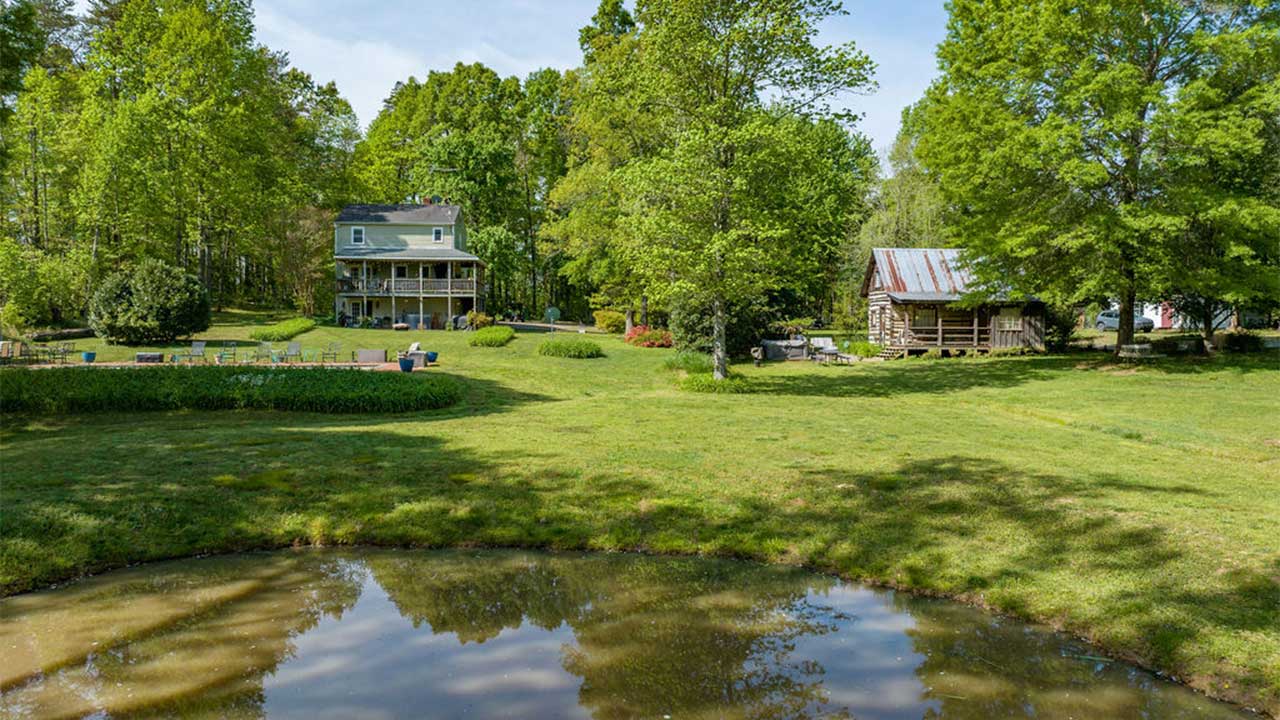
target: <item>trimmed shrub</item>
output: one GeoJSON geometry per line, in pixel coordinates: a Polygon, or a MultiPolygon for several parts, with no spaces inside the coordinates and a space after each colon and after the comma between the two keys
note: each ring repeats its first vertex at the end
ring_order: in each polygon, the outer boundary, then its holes
{"type": "Polygon", "coordinates": [[[96,334],[109,342],[126,344],[167,343],[181,336],[187,336],[207,329],[211,321],[211,308],[208,293],[195,276],[155,259],[151,259],[107,277],[92,298],[89,322],[96,334]]]}
{"type": "Polygon", "coordinates": [[[846,351],[850,354],[865,358],[876,357],[883,349],[880,345],[866,341],[855,341],[846,343],[846,351]]]}
{"type": "Polygon", "coordinates": [[[623,313],[611,310],[598,310],[593,313],[595,321],[595,326],[599,329],[607,333],[616,334],[624,332],[626,327],[625,315],[623,313]]]}
{"type": "Polygon", "coordinates": [[[493,326],[494,321],[491,315],[481,312],[473,310],[467,313],[467,322],[469,327],[476,330],[493,326]]]}
{"type": "Polygon", "coordinates": [[[1231,331],[1223,334],[1221,338],[1221,347],[1228,352],[1238,353],[1253,352],[1259,352],[1265,350],[1265,342],[1261,336],[1247,331],[1231,331]]]}
{"type": "Polygon", "coordinates": [[[716,381],[711,373],[696,373],[688,376],[680,380],[679,385],[681,389],[693,392],[728,394],[746,394],[754,391],[747,378],[742,376],[731,373],[725,379],[716,381]]]}
{"type": "Polygon", "coordinates": [[[503,347],[516,337],[514,329],[508,326],[489,326],[476,331],[469,340],[469,344],[474,347],[503,347]]]}
{"type": "Polygon", "coordinates": [[[299,335],[314,329],[317,325],[316,321],[308,318],[299,317],[285,320],[262,328],[254,329],[250,334],[250,338],[255,340],[276,342],[290,340],[299,335]]]}
{"type": "Polygon", "coordinates": [[[543,342],[538,349],[538,354],[545,356],[578,359],[585,359],[600,358],[605,356],[603,349],[596,343],[588,340],[574,338],[576,339],[551,339],[543,342]]]}
{"type": "Polygon", "coordinates": [[[664,366],[667,370],[676,371],[683,371],[690,374],[704,373],[709,374],[713,372],[713,363],[709,354],[691,351],[680,351],[664,360],[664,366]]]}
{"type": "Polygon", "coordinates": [[[74,367],[45,370],[0,368],[0,397],[4,398],[5,411],[42,414],[195,409],[266,409],[330,413],[403,412],[442,408],[456,403],[462,396],[462,385],[452,377],[425,373],[409,374],[321,368],[246,368],[211,366],[162,366],[114,369],[87,367],[74,367]]]}
{"type": "Polygon", "coordinates": [[[633,327],[631,331],[627,333],[624,339],[626,343],[639,347],[653,347],[668,348],[673,346],[673,339],[670,332],[662,329],[651,329],[647,326],[639,325],[633,327]]]}

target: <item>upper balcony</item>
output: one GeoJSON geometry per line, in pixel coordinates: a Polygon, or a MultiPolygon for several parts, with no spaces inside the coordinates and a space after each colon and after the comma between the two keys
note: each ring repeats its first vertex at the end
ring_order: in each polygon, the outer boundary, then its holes
{"type": "Polygon", "coordinates": [[[483,286],[477,288],[476,280],[469,278],[440,279],[396,278],[370,278],[366,280],[358,278],[339,278],[338,283],[338,293],[374,296],[405,296],[409,297],[428,296],[471,296],[483,292],[483,286]]]}

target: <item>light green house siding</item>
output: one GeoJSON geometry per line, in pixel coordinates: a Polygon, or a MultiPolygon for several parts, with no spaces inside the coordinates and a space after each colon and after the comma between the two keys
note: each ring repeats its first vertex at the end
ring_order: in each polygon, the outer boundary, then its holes
{"type": "Polygon", "coordinates": [[[391,250],[413,247],[428,248],[453,248],[465,251],[465,231],[455,232],[455,225],[440,225],[436,226],[418,225],[372,224],[336,223],[335,227],[334,246],[336,254],[342,254],[344,250],[351,248],[361,248],[391,250]],[[363,227],[365,240],[363,245],[352,245],[351,240],[353,227],[363,227]],[[442,238],[440,242],[434,241],[434,231],[437,227],[442,230],[442,238]]]}

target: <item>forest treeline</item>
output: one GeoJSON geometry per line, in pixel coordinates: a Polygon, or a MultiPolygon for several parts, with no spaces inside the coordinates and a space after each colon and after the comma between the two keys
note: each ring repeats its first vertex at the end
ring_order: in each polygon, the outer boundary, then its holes
{"type": "Polygon", "coordinates": [[[1280,292],[1280,79],[1280,11],[1276,2],[1155,2],[1149,8],[1039,1],[1019,11],[968,0],[952,2],[947,37],[938,50],[941,74],[924,98],[903,113],[902,132],[882,163],[843,100],[875,91],[875,62],[852,44],[820,45],[818,29],[843,10],[835,1],[605,0],[580,29],[581,65],[507,78],[478,62],[399,81],[365,129],[334,83],[319,82],[255,40],[251,0],[94,0],[80,17],[69,0],[5,0],[0,16],[0,321],[10,328],[79,322],[104,276],[145,259],[160,259],[198,276],[217,305],[291,306],[319,315],[332,308],[331,220],[342,205],[444,198],[463,206],[472,250],[488,264],[488,308],[537,316],[550,304],[579,319],[598,307],[648,314],[700,331],[721,351],[773,321],[804,316],[854,326],[862,321],[856,285],[871,246],[959,246],[970,251],[978,278],[991,290],[1032,293],[1062,304],[1174,298],[1193,311],[1273,303],[1280,292]]]}

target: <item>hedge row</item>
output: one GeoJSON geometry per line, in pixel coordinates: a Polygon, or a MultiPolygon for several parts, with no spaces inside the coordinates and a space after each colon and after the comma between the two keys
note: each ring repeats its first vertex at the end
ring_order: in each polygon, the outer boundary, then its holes
{"type": "Polygon", "coordinates": [[[580,359],[600,358],[606,356],[601,347],[596,343],[583,339],[551,339],[542,343],[537,350],[539,354],[545,356],[580,359]]]}
{"type": "Polygon", "coordinates": [[[308,318],[299,317],[286,320],[254,330],[250,333],[250,337],[255,340],[276,342],[289,340],[316,327],[316,321],[308,318]]]}
{"type": "Polygon", "coordinates": [[[321,368],[245,368],[210,366],[165,366],[138,368],[109,368],[77,367],[37,370],[22,368],[0,368],[0,411],[43,414],[192,409],[267,409],[332,413],[401,412],[441,408],[456,403],[462,396],[462,386],[451,377],[425,373],[407,374],[321,368]]]}
{"type": "Polygon", "coordinates": [[[488,326],[475,331],[469,341],[470,346],[481,347],[501,347],[509,343],[515,336],[515,330],[508,326],[488,326]]]}

